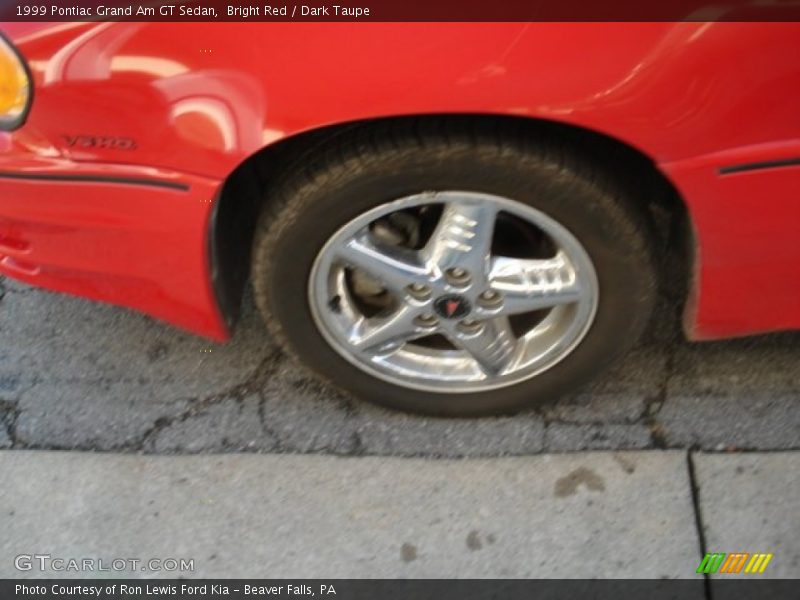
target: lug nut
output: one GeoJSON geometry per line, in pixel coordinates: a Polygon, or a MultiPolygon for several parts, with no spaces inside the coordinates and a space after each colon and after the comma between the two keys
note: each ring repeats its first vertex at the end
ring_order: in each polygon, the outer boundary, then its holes
{"type": "Polygon", "coordinates": [[[481,323],[472,319],[466,319],[461,321],[458,325],[458,329],[464,333],[468,334],[472,334],[480,332],[483,327],[481,323]]]}
{"type": "Polygon", "coordinates": [[[479,302],[484,306],[488,308],[495,308],[502,303],[502,297],[500,293],[494,290],[489,289],[483,292],[479,297],[479,302]]]}
{"type": "Polygon", "coordinates": [[[438,320],[435,316],[428,314],[423,314],[418,316],[414,319],[414,323],[419,326],[429,328],[434,327],[438,324],[438,320]]]}
{"type": "Polygon", "coordinates": [[[451,285],[460,286],[466,285],[470,280],[470,274],[465,269],[457,267],[446,269],[445,275],[447,280],[451,285]]]}
{"type": "Polygon", "coordinates": [[[429,287],[423,284],[415,283],[408,286],[407,289],[410,295],[415,298],[420,300],[424,300],[430,297],[431,291],[429,287]]]}

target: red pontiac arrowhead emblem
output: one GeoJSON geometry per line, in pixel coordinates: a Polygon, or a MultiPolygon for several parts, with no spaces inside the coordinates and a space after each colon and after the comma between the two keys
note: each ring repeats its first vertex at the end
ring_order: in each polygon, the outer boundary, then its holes
{"type": "Polygon", "coordinates": [[[464,318],[471,310],[470,302],[464,297],[456,294],[446,294],[434,300],[434,308],[437,313],[441,317],[448,319],[464,318]]]}
{"type": "Polygon", "coordinates": [[[459,300],[448,300],[446,303],[446,313],[448,317],[452,317],[455,312],[456,312],[460,305],[459,300]]]}

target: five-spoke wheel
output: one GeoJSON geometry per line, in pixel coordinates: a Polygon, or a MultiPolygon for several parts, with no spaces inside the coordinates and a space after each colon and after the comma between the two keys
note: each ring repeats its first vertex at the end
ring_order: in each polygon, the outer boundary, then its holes
{"type": "Polygon", "coordinates": [[[461,391],[490,389],[523,380],[553,365],[578,344],[592,322],[598,299],[598,286],[593,264],[579,242],[569,231],[542,212],[512,200],[484,193],[444,191],[413,195],[389,202],[361,215],[337,231],[320,251],[310,276],[309,299],[313,316],[328,342],[346,359],[369,373],[394,384],[417,389],[461,391]]]}
{"type": "Polygon", "coordinates": [[[633,344],[648,320],[655,293],[648,220],[626,188],[615,189],[612,176],[576,150],[546,137],[527,139],[514,130],[482,129],[466,118],[448,129],[445,123],[431,121],[431,131],[421,130],[411,123],[359,130],[314,149],[303,166],[270,187],[254,239],[252,273],[255,299],[275,339],[301,362],[340,388],[366,400],[397,408],[440,415],[470,416],[502,413],[556,399],[578,388],[633,344]]]}

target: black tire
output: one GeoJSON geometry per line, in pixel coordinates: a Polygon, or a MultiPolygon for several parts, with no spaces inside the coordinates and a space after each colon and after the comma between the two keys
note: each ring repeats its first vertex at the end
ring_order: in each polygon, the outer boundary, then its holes
{"type": "Polygon", "coordinates": [[[398,409],[437,415],[466,416],[506,413],[553,400],[583,384],[632,346],[646,326],[656,295],[656,282],[650,241],[653,235],[646,215],[607,171],[566,145],[550,139],[530,139],[511,132],[487,131],[463,124],[457,127],[394,126],[352,134],[315,154],[302,170],[296,170],[268,194],[256,231],[253,250],[252,277],[256,301],[269,329],[289,352],[324,379],[362,399],[398,409]],[[382,381],[353,366],[329,346],[312,319],[306,294],[310,269],[322,246],[340,227],[368,209],[400,197],[436,189],[471,190],[499,195],[529,204],[559,221],[583,244],[596,269],[600,292],[596,318],[583,340],[567,357],[537,376],[505,388],[473,393],[433,393],[404,388],[382,381]]]}

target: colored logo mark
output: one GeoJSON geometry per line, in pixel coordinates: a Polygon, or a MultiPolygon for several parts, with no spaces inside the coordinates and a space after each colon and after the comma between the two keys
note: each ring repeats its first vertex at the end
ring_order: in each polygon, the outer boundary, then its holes
{"type": "Polygon", "coordinates": [[[735,574],[743,573],[750,574],[763,573],[773,556],[773,553],[732,553],[728,554],[724,553],[706,553],[696,571],[697,573],[712,574],[716,573],[735,574]]]}

